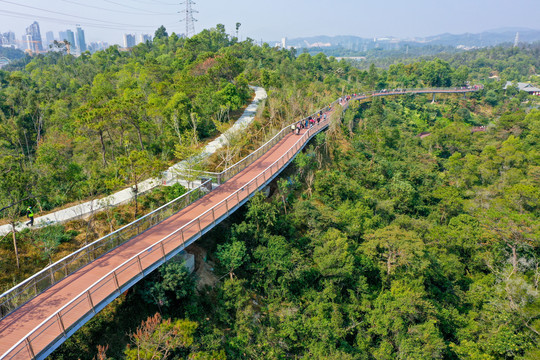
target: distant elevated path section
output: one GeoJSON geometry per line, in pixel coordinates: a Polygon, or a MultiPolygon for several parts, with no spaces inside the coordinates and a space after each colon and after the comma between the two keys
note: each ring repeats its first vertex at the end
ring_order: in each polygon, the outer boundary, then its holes
{"type": "MultiPolygon", "coordinates": [[[[322,112],[327,118],[313,127],[302,129],[299,134],[292,133],[290,126],[285,127],[269,141],[240,162],[213,177],[220,184],[215,189],[209,180],[197,188],[140,219],[56,262],[0,296],[0,309],[2,316],[0,323],[0,359],[43,359],[110,302],[162,264],[179,253],[226,218],[267,185],[285,168],[316,134],[327,128],[333,115],[349,105],[346,99],[338,105],[337,101],[311,115],[313,117],[322,112]]],[[[353,96],[349,100],[361,100],[369,97],[421,93],[463,93],[477,91],[480,87],[463,89],[418,89],[395,92],[377,92],[353,96]]]]}

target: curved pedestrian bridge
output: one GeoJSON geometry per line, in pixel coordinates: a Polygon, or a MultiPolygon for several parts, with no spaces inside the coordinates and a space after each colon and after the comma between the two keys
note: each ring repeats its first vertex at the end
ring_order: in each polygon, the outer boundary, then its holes
{"type": "MultiPolygon", "coordinates": [[[[266,186],[285,168],[316,134],[327,128],[332,114],[343,109],[349,103],[337,101],[321,110],[327,118],[309,129],[302,129],[298,135],[291,132],[290,126],[285,127],[269,141],[240,162],[219,174],[208,173],[209,179],[199,187],[130,224],[92,243],[51,265],[0,296],[0,359],[43,359],[110,302],[162,264],[183,250],[235,211],[257,192],[266,186]],[[213,189],[212,180],[218,184],[213,189]]],[[[465,93],[480,90],[480,86],[464,88],[413,89],[394,91],[382,91],[354,96],[351,100],[361,100],[379,96],[425,93],[465,93]]]]}

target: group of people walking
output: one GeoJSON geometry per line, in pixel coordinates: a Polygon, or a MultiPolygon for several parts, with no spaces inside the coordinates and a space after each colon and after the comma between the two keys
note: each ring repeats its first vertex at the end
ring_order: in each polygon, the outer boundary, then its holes
{"type": "Polygon", "coordinates": [[[307,118],[299,121],[299,122],[291,124],[291,133],[295,133],[299,136],[301,129],[305,129],[313,127],[314,125],[318,125],[322,119],[323,121],[326,120],[327,116],[325,113],[324,115],[322,110],[314,116],[310,116],[307,118]]]}

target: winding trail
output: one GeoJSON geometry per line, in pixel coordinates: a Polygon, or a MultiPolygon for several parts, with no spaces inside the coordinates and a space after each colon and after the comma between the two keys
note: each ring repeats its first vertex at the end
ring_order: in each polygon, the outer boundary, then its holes
{"type": "MultiPolygon", "coordinates": [[[[35,218],[34,227],[40,227],[69,221],[81,218],[130,201],[135,197],[131,187],[124,189],[106,197],[89,201],[63,209],[35,218]]],[[[211,155],[225,145],[228,134],[242,131],[253,121],[259,105],[261,101],[265,100],[267,96],[266,90],[260,87],[250,86],[255,92],[254,99],[234,125],[223,134],[207,144],[198,158],[199,161],[211,155]]],[[[199,186],[201,182],[197,180],[190,183],[184,180],[180,180],[174,175],[180,172],[185,168],[186,161],[182,161],[165,170],[162,178],[153,178],[143,181],[138,184],[139,194],[145,193],[163,184],[170,185],[175,183],[179,183],[187,188],[191,188],[199,186]]],[[[0,236],[4,236],[12,231],[11,225],[7,224],[0,226],[0,236]]],[[[16,226],[16,231],[20,231],[27,227],[24,222],[16,226]]]]}

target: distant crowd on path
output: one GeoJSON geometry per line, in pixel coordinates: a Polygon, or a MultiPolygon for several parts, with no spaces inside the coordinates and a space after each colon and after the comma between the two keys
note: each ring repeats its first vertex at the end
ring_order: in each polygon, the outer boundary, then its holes
{"type": "Polygon", "coordinates": [[[357,94],[352,94],[354,95],[348,95],[344,97],[340,97],[338,100],[338,101],[340,105],[344,105],[352,98],[357,96],[357,94]]]}
{"type": "MultiPolygon", "coordinates": [[[[321,119],[326,120],[327,116],[321,109],[315,116],[310,116],[306,119],[303,119],[296,123],[291,124],[291,133],[295,133],[299,135],[301,130],[313,127],[316,123],[317,126],[320,123],[321,119]]],[[[359,97],[365,97],[370,96],[363,93],[359,94],[355,93],[353,94],[344,96],[339,98],[338,102],[341,106],[345,106],[352,99],[359,97]]],[[[373,95],[390,93],[388,94],[402,93],[406,93],[408,89],[400,88],[388,90],[386,89],[382,89],[370,94],[373,95]]],[[[477,90],[481,88],[480,86],[476,85],[472,86],[469,85],[465,86],[452,88],[455,90],[470,90],[472,89],[477,90]]],[[[330,110],[331,108],[330,104],[327,109],[330,110]]],[[[409,91],[413,91],[415,89],[409,89],[409,91]]],[[[476,131],[482,131],[481,129],[476,131]]]]}
{"type": "Polygon", "coordinates": [[[307,129],[320,124],[321,118],[324,122],[327,118],[327,114],[325,113],[321,110],[314,116],[309,116],[308,118],[301,120],[295,124],[295,123],[291,124],[291,133],[296,133],[296,135],[299,135],[301,130],[303,129],[307,129]]]}

